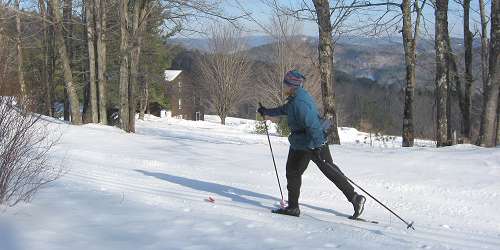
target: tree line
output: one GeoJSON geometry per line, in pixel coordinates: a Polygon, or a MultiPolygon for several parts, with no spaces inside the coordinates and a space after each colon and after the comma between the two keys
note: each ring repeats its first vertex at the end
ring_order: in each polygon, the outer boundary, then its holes
{"type": "Polygon", "coordinates": [[[143,117],[150,101],[165,105],[163,71],[170,66],[174,48],[166,45],[167,38],[181,31],[193,30],[190,19],[223,19],[231,22],[233,18],[223,14],[218,1],[206,0],[178,1],[143,0],[0,0],[0,62],[2,69],[0,75],[0,95],[15,96],[20,100],[30,100],[32,110],[45,115],[57,117],[62,116],[73,124],[96,123],[116,125],[128,132],[134,132],[136,112],[143,117]]]}
{"type": "MultiPolygon", "coordinates": [[[[209,47],[198,67],[201,78],[208,83],[205,87],[211,95],[209,103],[223,121],[237,102],[248,95],[248,80],[255,65],[250,64],[245,50],[241,28],[236,22],[242,18],[255,23],[274,40],[273,56],[269,65],[261,64],[266,75],[254,83],[255,89],[264,90],[253,94],[275,105],[285,101],[281,87],[282,74],[291,68],[299,68],[309,76],[308,81],[320,83],[307,86],[314,95],[320,96],[322,113],[333,125],[328,137],[330,143],[340,143],[337,128],[339,117],[336,101],[335,60],[336,39],[346,33],[367,28],[376,33],[396,27],[402,37],[406,69],[402,128],[403,146],[413,146],[415,137],[415,101],[417,50],[425,17],[423,9],[430,8],[434,9],[435,85],[436,135],[437,147],[456,143],[454,132],[458,129],[460,138],[466,142],[472,142],[472,98],[476,92],[473,86],[473,34],[470,27],[471,0],[456,0],[463,10],[463,34],[464,60],[460,62],[451,45],[451,36],[448,28],[449,0],[355,1],[336,1],[320,0],[302,1],[297,5],[288,5],[279,1],[261,0],[275,12],[269,25],[264,25],[262,20],[256,20],[243,3],[236,1],[243,14],[239,16],[227,16],[216,1],[203,0],[181,1],[125,0],[69,0],[9,1],[1,0],[0,5],[0,57],[2,62],[0,74],[0,90],[3,95],[17,95],[21,100],[29,98],[38,100],[36,107],[40,113],[55,116],[54,111],[64,110],[64,117],[74,124],[97,123],[107,124],[115,117],[119,117],[118,124],[126,132],[134,132],[136,112],[142,117],[152,97],[162,96],[151,92],[161,91],[162,72],[171,62],[171,48],[165,45],[166,38],[181,31],[189,30],[189,18],[200,17],[226,21],[230,26],[209,30],[209,47]],[[318,29],[318,49],[312,52],[306,42],[293,36],[303,21],[316,22],[318,29]],[[386,10],[358,26],[349,23],[350,17],[358,17],[367,12],[380,9],[386,10]],[[456,95],[461,119],[459,128],[451,125],[456,95]],[[65,109],[55,109],[54,103],[62,103],[65,109]]],[[[491,0],[490,13],[484,0],[479,0],[481,55],[481,70],[483,102],[478,140],[473,143],[483,146],[494,146],[500,141],[499,96],[499,41],[500,19],[499,0],[491,0]]]]}
{"type": "MultiPolygon", "coordinates": [[[[280,13],[301,20],[313,21],[317,24],[319,32],[318,56],[317,61],[320,74],[320,81],[324,114],[334,125],[328,137],[330,143],[340,143],[337,128],[337,115],[335,83],[333,73],[335,68],[334,61],[335,39],[350,30],[362,30],[370,27],[370,33],[379,33],[395,27],[399,29],[403,42],[406,70],[404,94],[403,130],[402,128],[403,146],[409,147],[414,145],[415,123],[414,110],[415,102],[417,43],[422,28],[423,10],[425,6],[434,9],[435,77],[436,134],[437,147],[446,146],[457,142],[451,122],[453,96],[457,95],[461,119],[459,131],[462,141],[471,142],[471,127],[472,97],[475,93],[473,86],[472,64],[473,52],[473,34],[470,27],[471,0],[456,0],[463,12],[464,74],[459,74],[457,57],[451,45],[448,14],[452,11],[449,7],[449,0],[363,1],[365,2],[343,0],[333,2],[326,0],[303,1],[299,6],[282,4],[277,1],[263,1],[280,13]],[[372,18],[378,14],[371,14],[368,22],[362,22],[359,26],[349,23],[349,17],[363,13],[367,14],[375,10],[382,10],[378,17],[372,18]]],[[[479,134],[476,145],[491,147],[500,142],[499,95],[500,78],[498,73],[500,69],[499,53],[500,15],[500,0],[491,0],[490,15],[488,15],[485,0],[479,0],[481,51],[481,70],[483,102],[479,134]],[[488,35],[488,25],[491,30],[488,35]]]]}
{"type": "MultiPolygon", "coordinates": [[[[460,141],[488,147],[495,146],[500,140],[499,99],[498,95],[500,83],[498,75],[500,64],[499,59],[499,0],[491,0],[490,12],[488,15],[486,2],[479,0],[480,30],[477,35],[481,40],[481,78],[482,104],[477,140],[472,141],[473,107],[472,99],[476,94],[473,73],[473,34],[470,27],[472,9],[470,0],[456,0],[455,3],[462,7],[464,62],[458,61],[457,52],[453,50],[449,28],[448,16],[452,11],[449,7],[449,0],[366,1],[362,2],[345,0],[332,2],[327,0],[302,1],[297,5],[275,1],[261,0],[275,11],[269,26],[264,25],[261,19],[249,18],[273,39],[274,46],[270,65],[265,65],[264,75],[258,83],[260,98],[274,105],[282,104],[285,100],[280,86],[283,72],[291,68],[298,68],[308,73],[308,82],[319,82],[319,86],[315,84],[308,86],[314,95],[319,93],[323,115],[333,124],[328,136],[329,143],[339,144],[337,95],[335,78],[335,57],[336,39],[353,30],[373,34],[379,34],[395,27],[401,35],[404,52],[406,71],[404,89],[404,101],[402,127],[403,147],[410,147],[414,145],[415,135],[415,124],[419,120],[415,116],[415,97],[417,66],[417,43],[422,32],[424,19],[424,8],[432,8],[434,12],[433,31],[435,54],[434,66],[435,126],[435,139],[438,147],[451,145],[460,141]],[[309,51],[306,44],[292,34],[297,34],[294,21],[312,21],[318,25],[318,43],[316,52],[309,51]],[[366,13],[371,19],[356,25],[349,21],[351,17],[359,17],[366,13]],[[452,121],[458,108],[460,124],[455,126],[452,121]],[[368,14],[375,10],[382,10],[381,14],[368,14]],[[463,63],[464,70],[460,72],[459,65],[463,63]],[[458,99],[458,107],[455,107],[455,99],[458,99]]],[[[242,11],[247,15],[253,15],[241,4],[242,11]]]]}

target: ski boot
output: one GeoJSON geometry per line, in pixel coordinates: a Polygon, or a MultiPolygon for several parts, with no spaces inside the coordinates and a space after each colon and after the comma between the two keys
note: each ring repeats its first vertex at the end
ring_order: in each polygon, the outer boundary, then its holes
{"type": "Polygon", "coordinates": [[[283,207],[275,209],[274,208],[271,212],[273,213],[286,215],[299,217],[300,215],[300,209],[297,207],[291,207],[287,206],[289,207],[283,207]]]}
{"type": "Polygon", "coordinates": [[[357,219],[362,213],[364,209],[364,204],[366,200],[366,199],[364,196],[357,194],[353,197],[352,202],[354,209],[354,214],[349,218],[352,219],[357,219]]]}

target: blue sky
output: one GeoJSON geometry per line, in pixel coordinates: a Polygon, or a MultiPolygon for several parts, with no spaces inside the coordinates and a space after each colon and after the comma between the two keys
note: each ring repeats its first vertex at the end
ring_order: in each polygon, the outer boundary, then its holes
{"type": "MultiPolygon", "coordinates": [[[[244,14],[237,2],[244,6],[245,11],[252,13],[252,17],[262,24],[268,24],[270,19],[273,14],[272,8],[266,5],[260,0],[223,0],[222,6],[227,14],[235,16],[244,14]]],[[[449,29],[453,37],[463,37],[462,24],[462,9],[460,5],[455,2],[455,0],[450,0],[449,13],[449,29]]],[[[353,27],[360,24],[365,25],[369,23],[368,18],[376,18],[384,12],[385,7],[378,7],[378,11],[369,11],[364,10],[353,16],[348,20],[347,25],[353,27]],[[358,20],[362,17],[362,21],[358,20]]],[[[432,36],[434,25],[434,10],[431,5],[427,5],[424,10],[425,22],[426,30],[422,29],[422,35],[432,36]]],[[[479,28],[479,13],[478,0],[474,0],[471,4],[473,10],[471,12],[471,28],[474,30],[475,25],[479,28]]],[[[304,35],[317,36],[317,28],[315,22],[303,22],[303,31],[304,35]]],[[[262,34],[258,25],[250,21],[243,21],[242,23],[249,32],[250,35],[257,35],[262,34]]],[[[299,6],[302,0],[276,0],[281,4],[285,4],[289,6],[299,6]]],[[[394,26],[390,32],[386,32],[385,35],[390,35],[399,36],[397,30],[394,26]]],[[[485,0],[487,3],[487,10],[489,15],[490,4],[490,0],[485,0]]],[[[379,2],[385,0],[372,0],[371,3],[379,2]]],[[[306,2],[311,2],[312,7],[312,0],[303,0],[306,2]]],[[[331,0],[331,4],[337,2],[331,0]]],[[[429,4],[432,1],[428,0],[429,4]]]]}

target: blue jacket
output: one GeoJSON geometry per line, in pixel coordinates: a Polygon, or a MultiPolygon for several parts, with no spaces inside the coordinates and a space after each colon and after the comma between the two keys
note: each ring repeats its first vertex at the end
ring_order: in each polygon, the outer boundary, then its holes
{"type": "Polygon", "coordinates": [[[287,115],[288,125],[292,133],[288,138],[292,149],[299,150],[304,150],[313,149],[323,145],[326,141],[319,115],[318,110],[314,101],[310,94],[303,87],[298,87],[295,92],[295,94],[287,99],[287,103],[279,107],[264,110],[264,114],[268,116],[278,116],[287,115]]]}

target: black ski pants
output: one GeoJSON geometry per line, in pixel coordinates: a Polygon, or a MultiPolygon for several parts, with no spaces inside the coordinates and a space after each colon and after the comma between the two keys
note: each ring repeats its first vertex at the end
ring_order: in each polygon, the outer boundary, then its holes
{"type": "Polygon", "coordinates": [[[298,207],[298,202],[300,194],[300,189],[302,180],[302,176],[308,165],[311,160],[318,166],[322,173],[340,189],[348,200],[351,201],[356,194],[352,185],[348,181],[341,171],[333,162],[328,145],[325,145],[320,148],[319,152],[315,152],[308,150],[295,150],[290,148],[286,165],[286,172],[288,195],[288,203],[290,207],[298,207]],[[329,165],[321,161],[323,160],[329,163],[329,165]]]}

